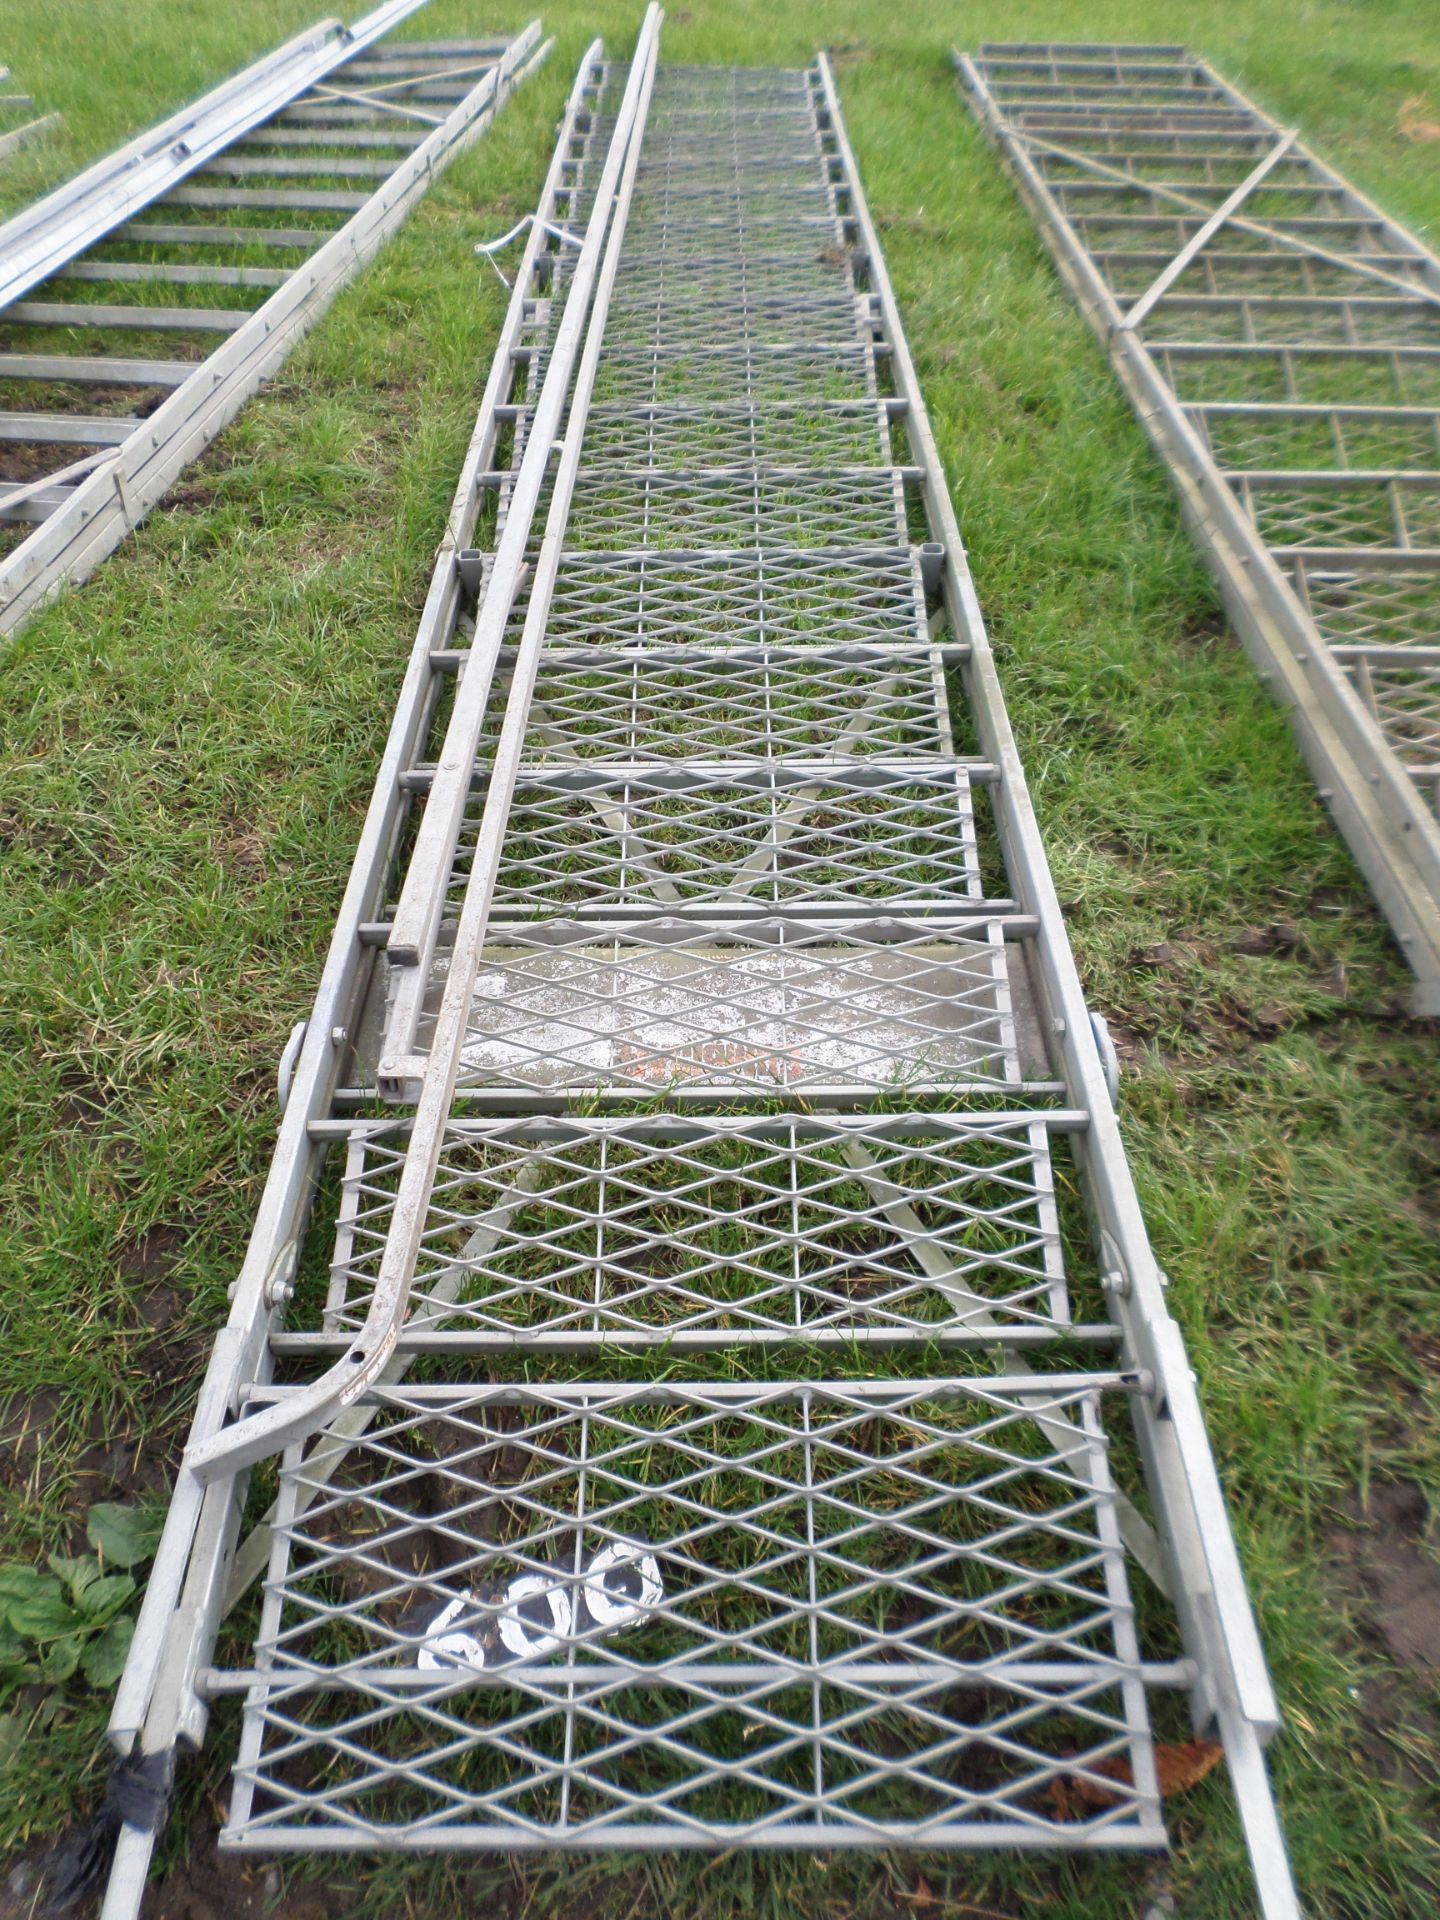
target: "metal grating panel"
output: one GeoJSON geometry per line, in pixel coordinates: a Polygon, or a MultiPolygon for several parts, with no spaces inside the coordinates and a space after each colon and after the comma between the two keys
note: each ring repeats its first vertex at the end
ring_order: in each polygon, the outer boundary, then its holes
{"type": "Polygon", "coordinates": [[[1213,1728],[1235,1768],[1268,1914],[1295,1912],[1259,1747],[1277,1722],[1178,1331],[1165,1311],[927,424],[829,74],[658,69],[654,9],[630,69],[581,74],[437,572],[323,996],[299,1047],[274,1176],[175,1501],[190,1560],[156,1572],[114,1722],[152,1746],[162,1722],[197,1732],[212,1697],[238,1694],[245,1709],[227,1844],[249,1849],[882,1846],[1120,1848],[1161,1844],[1151,1720],[1213,1728]],[[231,1597],[267,1572],[259,1617],[213,1666],[220,1564],[183,1511],[231,1516],[246,1465],[280,1456],[279,1500],[235,1555],[231,1597]],[[1126,1552],[1170,1593],[1186,1660],[1145,1653],[1126,1552]],[[212,1598],[184,1688],[171,1612],[184,1565],[212,1598]],[[1127,1413],[1138,1437],[1158,1534],[1113,1480],[1127,1413]],[[655,1368],[688,1353],[694,1379],[656,1386],[655,1368]]]}
{"type": "MultiPolygon", "coordinates": [[[[449,1331],[535,1346],[613,1341],[704,1347],[761,1334],[853,1339],[990,1330],[997,1315],[1008,1325],[1064,1326],[1070,1318],[1050,1155],[1054,1120],[999,1115],[883,1118],[847,1115],[790,1119],[455,1121],[446,1132],[406,1336],[411,1345],[449,1331]]],[[[326,1301],[325,1339],[346,1334],[363,1321],[390,1223],[407,1130],[382,1125],[351,1138],[326,1301]]]]}
{"type": "Polygon", "coordinates": [[[1193,529],[1263,677],[1287,704],[1313,772],[1418,977],[1418,1009],[1440,1013],[1440,844],[1435,690],[1440,658],[1433,586],[1440,560],[1440,261],[1203,62],[1185,53],[1168,62],[1166,88],[1104,50],[1046,45],[956,57],[976,115],[1007,157],[1048,241],[1174,476],[1193,529]]]}
{"type": "Polygon", "coordinates": [[[1069,1380],[1035,1390],[996,1384],[641,1390],[394,1392],[377,1397],[365,1438],[340,1460],[323,1446],[283,1464],[276,1556],[258,1639],[229,1837],[245,1846],[373,1845],[393,1835],[451,1848],[721,1844],[848,1845],[893,1841],[1108,1847],[1156,1844],[1163,1832],[1095,1388],[1069,1380]],[[1129,1778],[1082,1822],[1064,1820],[1051,1789],[1062,1776],[1102,1783],[1122,1760],[1129,1778]]]}
{"type": "Polygon", "coordinates": [[[717,1843],[853,1845],[889,1838],[1094,1847],[1156,1843],[1163,1833],[1094,1387],[927,1382],[922,1386],[645,1390],[385,1394],[359,1447],[285,1461],[276,1539],[284,1570],[269,1583],[236,1782],[235,1839],[246,1845],[382,1845],[405,1836],[448,1847],[717,1843]],[[1055,1782],[1111,1780],[1119,1760],[1122,1783],[1081,1823],[1063,1817],[1055,1782]]]}

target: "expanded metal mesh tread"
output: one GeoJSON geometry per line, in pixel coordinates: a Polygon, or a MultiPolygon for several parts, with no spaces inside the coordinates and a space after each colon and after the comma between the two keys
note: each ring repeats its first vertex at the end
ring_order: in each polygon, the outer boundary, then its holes
{"type": "Polygon", "coordinates": [[[621,651],[562,653],[553,648],[541,661],[526,746],[526,766],[642,760],[764,762],[792,755],[807,761],[953,758],[944,675],[933,652],[855,649],[837,654],[823,647],[728,647],[718,652],[690,646],[662,651],[657,639],[640,662],[621,651]]]}
{"type": "Polygon", "coordinates": [[[672,345],[657,341],[649,348],[612,348],[602,358],[594,392],[598,404],[707,404],[745,400],[765,402],[816,403],[861,399],[878,395],[873,346],[845,339],[840,333],[822,346],[784,341],[728,341],[712,329],[693,342],[672,345]]]}
{"type": "MultiPolygon", "coordinates": [[[[677,1088],[801,1094],[839,1088],[854,1094],[1016,1083],[1021,1079],[1002,929],[997,921],[969,923],[961,930],[893,919],[867,924],[757,918],[716,927],[674,918],[609,930],[588,922],[555,920],[495,928],[484,954],[460,1059],[459,1085],[494,1089],[677,1088]]],[[[427,1046],[433,1005],[447,972],[442,951],[416,1039],[427,1046]]]]}
{"type": "Polygon", "coordinates": [[[603,552],[563,554],[546,634],[550,652],[584,646],[630,656],[679,645],[696,649],[750,648],[763,643],[829,651],[849,646],[912,648],[926,639],[926,602],[920,554],[891,540],[864,551],[818,551],[792,547],[735,547],[734,551],[652,550],[610,557],[603,552]]]}
{"type": "Polygon", "coordinates": [[[1401,474],[1373,479],[1341,473],[1306,476],[1237,476],[1234,482],[1238,495],[1271,548],[1440,546],[1440,474],[1401,474]]]}
{"type": "Polygon", "coordinates": [[[1222,468],[1298,469],[1344,471],[1373,469],[1440,468],[1440,415],[1423,409],[1411,414],[1398,410],[1368,409],[1352,415],[1341,404],[1309,410],[1280,403],[1251,403],[1255,409],[1227,409],[1224,402],[1193,410],[1192,417],[1222,468]]]}
{"type": "MultiPolygon", "coordinates": [[[[654,911],[684,904],[723,907],[865,900],[904,904],[978,901],[982,891],[969,781],[963,768],[927,774],[901,767],[850,771],[795,761],[747,774],[729,768],[703,772],[692,767],[573,772],[523,777],[514,801],[495,895],[499,911],[547,916],[586,906],[644,906],[654,911]]],[[[475,794],[450,879],[449,900],[457,912],[466,887],[483,790],[475,794]]]]}
{"type": "Polygon", "coordinates": [[[1181,402],[1255,400],[1386,408],[1401,404],[1440,409],[1440,350],[1401,344],[1385,349],[1344,345],[1292,347],[1239,342],[1221,347],[1151,340],[1150,348],[1181,402]]]}
{"type": "Polygon", "coordinates": [[[873,474],[794,471],[777,473],[763,469],[718,474],[639,470],[629,475],[587,467],[576,477],[568,536],[570,551],[751,547],[757,545],[811,548],[904,545],[906,538],[906,502],[900,476],[880,469],[873,474]]]}
{"type": "Polygon", "coordinates": [[[1367,571],[1362,554],[1346,568],[1316,567],[1301,555],[1293,562],[1293,577],[1313,618],[1333,645],[1409,649],[1440,646],[1440,559],[1433,555],[1423,567],[1409,556],[1396,565],[1367,571]]]}
{"type": "Polygon", "coordinates": [[[755,466],[888,466],[892,463],[887,415],[880,404],[832,402],[804,406],[739,402],[709,407],[679,404],[591,409],[587,424],[582,454],[588,464],[680,470],[748,464],[755,466]]]}
{"type": "MultiPolygon", "coordinates": [[[[405,1331],[408,1340],[442,1331],[526,1347],[664,1342],[678,1350],[758,1339],[930,1339],[1002,1325],[1058,1328],[1069,1323],[1048,1125],[1038,1117],[948,1116],[897,1118],[838,1116],[789,1119],[457,1121],[448,1128],[405,1331]]],[[[392,1214],[409,1131],[366,1124],[349,1141],[326,1303],[325,1331],[343,1333],[364,1320],[392,1214]]]]}
{"type": "Polygon", "coordinates": [[[366,1432],[340,1456],[287,1457],[227,1839],[244,1845],[401,1843],[451,1847],[913,1843],[1152,1845],[1161,1837],[1155,1771],[1095,1387],[1034,1381],[727,1388],[395,1389],[366,1402],[366,1432]],[[605,1551],[633,1570],[623,1591],[588,1572],[605,1551]],[[1062,1777],[1100,1787],[1072,1819],[1062,1777]],[[524,1635],[539,1657],[506,1657],[524,1635]]]}

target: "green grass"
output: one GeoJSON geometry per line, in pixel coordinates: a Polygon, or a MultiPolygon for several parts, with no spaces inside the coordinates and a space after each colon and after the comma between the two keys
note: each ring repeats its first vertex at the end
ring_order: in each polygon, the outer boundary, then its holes
{"type": "MultiPolygon", "coordinates": [[[[1308,1910],[1345,1920],[1422,1915],[1435,1906],[1435,1697],[1384,1655],[1376,1605],[1343,1570],[1338,1538],[1383,1482],[1415,1483],[1438,1498],[1435,1147],[1440,1134],[1434,1031],[1404,1019],[1405,975],[1277,715],[1230,637],[1139,428],[952,85],[945,50],[991,37],[1182,39],[1206,54],[1403,219],[1440,223],[1438,150],[1400,134],[1400,108],[1418,95],[1440,119],[1440,42],[1429,0],[1316,0],[1288,9],[1202,3],[753,4],[672,12],[667,59],[803,63],[822,42],[838,50],[844,104],[925,385],[1085,982],[1125,1042],[1124,1125],[1153,1233],[1188,1337],[1288,1726],[1272,1764],[1308,1910]]],[[[594,31],[628,47],[639,7],[552,8],[559,51],[486,141],[459,163],[179,494],[88,586],[33,624],[1,665],[7,750],[0,778],[0,1133],[8,1462],[0,1458],[0,1552],[28,1559],[75,1545],[77,1513],[119,1489],[164,1489],[263,1176],[273,1135],[272,1068],[290,1024],[306,1010],[504,299],[468,248],[532,206],[576,58],[594,31]]],[[[1228,1785],[1216,1778],[1172,1810],[1177,1853],[1168,1865],[808,1858],[326,1866],[347,1911],[641,1916],[1132,1915],[1167,1888],[1187,1915],[1230,1920],[1248,1901],[1228,1785]]],[[[314,17],[310,0],[253,0],[243,9],[135,0],[97,12],[78,0],[11,0],[4,52],[41,110],[65,112],[61,135],[23,152],[4,177],[7,204],[54,181],[314,17]]],[[[74,1681],[9,1767],[0,1798],[0,1845],[44,1838],[101,1783],[104,1700],[74,1681]]],[[[184,1791],[201,1830],[210,1822],[234,1721],[225,1713],[184,1791]]],[[[523,10],[436,0],[413,30],[424,37],[522,20],[523,10]]]]}

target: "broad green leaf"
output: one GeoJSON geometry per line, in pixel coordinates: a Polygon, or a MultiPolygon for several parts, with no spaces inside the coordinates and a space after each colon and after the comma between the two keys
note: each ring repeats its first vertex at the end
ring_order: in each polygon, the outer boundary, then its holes
{"type": "Polygon", "coordinates": [[[92,1686],[102,1689],[113,1687],[120,1677],[134,1630],[134,1620],[128,1616],[115,1619],[88,1643],[82,1661],[84,1676],[92,1686]]]}
{"type": "Polygon", "coordinates": [[[31,1660],[32,1645],[13,1632],[7,1624],[0,1622],[0,1682],[7,1686],[21,1684],[32,1676],[31,1660]]]}
{"type": "Polygon", "coordinates": [[[10,1599],[4,1603],[5,1616],[12,1631],[30,1640],[46,1643],[76,1631],[84,1624],[63,1593],[59,1581],[50,1576],[42,1576],[27,1597],[10,1599]]]}
{"type": "Polygon", "coordinates": [[[133,1567],[146,1559],[154,1552],[163,1523],[157,1514],[135,1507],[112,1503],[100,1503],[90,1509],[87,1519],[87,1537],[104,1562],[123,1568],[133,1567]]]}
{"type": "Polygon", "coordinates": [[[42,1677],[52,1684],[59,1684],[69,1679],[77,1669],[85,1646],[85,1637],[78,1633],[57,1639],[48,1644],[43,1651],[40,1662],[42,1677]]]}
{"type": "Polygon", "coordinates": [[[83,1593],[101,1577],[102,1571],[98,1560],[92,1554],[74,1557],[53,1554],[48,1556],[48,1563],[52,1571],[65,1585],[76,1603],[83,1606],[83,1593]]]}
{"type": "Polygon", "coordinates": [[[49,1576],[30,1566],[9,1563],[0,1565],[0,1612],[5,1611],[11,1601],[29,1599],[52,1584],[49,1576]]]}
{"type": "Polygon", "coordinates": [[[86,1617],[87,1625],[94,1625],[110,1618],[136,1591],[136,1581],[128,1573],[103,1576],[90,1582],[77,1596],[79,1608],[86,1617]]]}

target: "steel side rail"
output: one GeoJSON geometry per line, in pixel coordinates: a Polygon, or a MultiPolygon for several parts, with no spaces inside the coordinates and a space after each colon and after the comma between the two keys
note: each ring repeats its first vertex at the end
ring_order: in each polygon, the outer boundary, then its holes
{"type": "MultiPolygon", "coordinates": [[[[461,1062],[466,1026],[500,860],[500,846],[522,754],[529,702],[549,607],[546,576],[553,587],[594,377],[658,60],[660,8],[653,0],[645,15],[596,205],[596,214],[609,232],[595,293],[524,631],[490,777],[490,788],[415,1114],[382,1263],[364,1324],[345,1353],[317,1380],[287,1400],[251,1413],[187,1449],[186,1464],[201,1482],[234,1474],[302,1439],[354,1404],[381,1379],[394,1354],[406,1309],[461,1062]],[[624,156],[619,187],[611,186],[616,156],[624,156]],[[614,220],[608,219],[610,193],[614,192],[614,220]]],[[[557,345],[536,417],[539,422],[552,378],[569,379],[557,345]]],[[[574,304],[589,301],[577,267],[567,303],[563,332],[574,304]]],[[[536,425],[525,456],[537,446],[548,463],[550,440],[536,425]]],[[[459,790],[468,792],[469,766],[459,790]]]]}
{"type": "Polygon", "coordinates": [[[387,0],[349,28],[333,17],[320,22],[98,162],[0,226],[0,311],[210,160],[354,54],[420,9],[428,0],[387,0]]]}
{"type": "Polygon", "coordinates": [[[538,19],[517,36],[499,63],[400,164],[375,194],[148,417],[140,423],[110,458],[84,479],[0,566],[0,635],[13,635],[36,610],[66,586],[83,582],[163,495],[186,465],[215,438],[326,310],[343,287],[398,228],[444,167],[487,129],[512,89],[548,58],[551,43],[541,44],[538,19]]]}
{"type": "Polygon", "coordinates": [[[1168,1587],[1198,1671],[1197,1718],[1213,1721],[1223,1739],[1268,1920],[1291,1920],[1299,1915],[1279,1822],[1264,1771],[1262,1745],[1279,1727],[1279,1716],[1180,1329],[1166,1307],[1162,1279],[1147,1234],[1004,699],[949,490],[889,277],[845,129],[829,60],[822,56],[819,68],[891,357],[893,384],[907,403],[904,419],[915,461],[923,468],[926,506],[944,547],[943,593],[953,631],[969,643],[969,659],[961,665],[983,750],[1002,775],[991,791],[995,820],[1020,905],[1041,923],[1034,946],[1044,1007],[1063,1062],[1071,1101],[1090,1113],[1090,1127],[1076,1142],[1101,1238],[1121,1283],[1109,1293],[1136,1363],[1153,1375],[1153,1393],[1136,1397],[1135,1425],[1168,1562],[1168,1587]]]}
{"type": "MultiPolygon", "coordinates": [[[[1102,343],[1153,444],[1168,466],[1186,519],[1219,584],[1229,613],[1257,669],[1275,697],[1287,706],[1297,740],[1328,808],[1389,921],[1401,950],[1417,977],[1416,1009],[1425,1015],[1440,1012],[1440,822],[1436,821],[1302,607],[1278,562],[1244,512],[1147,347],[1125,326],[1122,312],[1017,134],[1010,128],[973,61],[957,53],[954,59],[981,127],[999,149],[1082,312],[1102,343]]],[[[1353,563],[1364,565],[1368,550],[1356,548],[1353,563]]]]}
{"type": "MultiPolygon", "coordinates": [[[[500,649],[526,572],[526,548],[568,400],[572,372],[582,348],[592,292],[598,278],[620,174],[634,135],[639,81],[632,72],[633,86],[628,84],[590,218],[567,291],[565,307],[531,419],[523,457],[508,498],[505,522],[491,563],[471,645],[470,660],[460,684],[393,919],[388,948],[391,963],[424,972],[433,956],[444,898],[440,879],[453,858],[500,649]]],[[[658,36],[647,13],[634,68],[654,59],[658,36]]]]}
{"type": "MultiPolygon", "coordinates": [[[[378,906],[408,800],[399,778],[427,730],[439,684],[430,653],[452,632],[462,593],[457,557],[470,543],[482,496],[479,476],[491,467],[527,304],[535,285],[523,269],[515,283],[471,443],[467,450],[304,1038],[227,1325],[217,1339],[192,1424],[193,1435],[208,1435],[224,1419],[244,1380],[265,1374],[267,1331],[277,1312],[265,1285],[304,1229],[320,1156],[309,1129],[328,1115],[348,1025],[356,1017],[372,956],[360,930],[378,906]]],[[[109,1723],[110,1740],[124,1754],[147,1727],[168,1640],[179,1630],[202,1640],[207,1607],[219,1581],[228,1510],[239,1501],[233,1482],[205,1491],[182,1463],[109,1723]],[[185,1613],[178,1611],[189,1572],[185,1613]]],[[[563,181],[564,164],[601,55],[597,40],[583,58],[563,118],[526,259],[532,270],[563,181]]],[[[205,1715],[182,1661],[171,1661],[171,1696],[152,1715],[166,1730],[147,1729],[146,1747],[163,1748],[173,1727],[198,1744],[205,1715]]]]}

